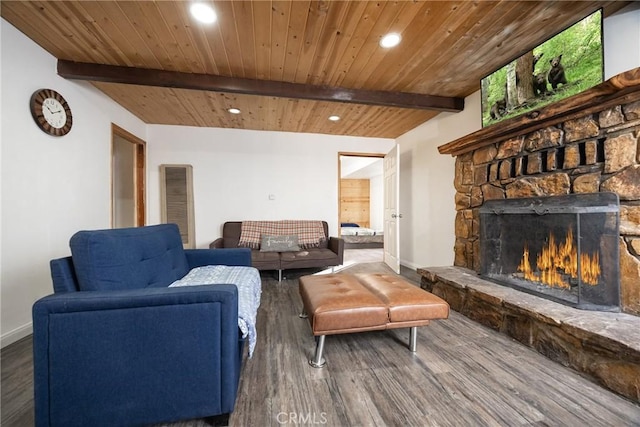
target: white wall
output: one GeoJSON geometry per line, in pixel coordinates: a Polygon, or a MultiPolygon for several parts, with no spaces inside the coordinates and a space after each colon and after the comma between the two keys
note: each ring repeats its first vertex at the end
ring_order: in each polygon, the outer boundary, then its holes
{"type": "Polygon", "coordinates": [[[612,16],[605,19],[603,25],[603,29],[605,64],[605,80],[617,74],[640,66],[640,2],[636,2],[631,4],[612,16]]]}
{"type": "Polygon", "coordinates": [[[149,125],[148,130],[147,160],[148,176],[148,223],[160,222],[159,190],[159,165],[164,164],[191,164],[193,168],[196,246],[202,248],[221,235],[222,224],[226,221],[245,220],[316,219],[328,221],[331,236],[338,235],[338,152],[386,153],[396,144],[393,139],[371,138],[213,128],[202,128],[179,126],[149,125]],[[269,199],[270,194],[274,196],[274,200],[269,199]]]}
{"type": "Polygon", "coordinates": [[[384,176],[381,174],[370,178],[370,228],[377,230],[383,230],[384,226],[384,176]]]}
{"type": "Polygon", "coordinates": [[[68,241],[73,233],[84,228],[110,228],[110,155],[112,122],[145,140],[145,124],[90,85],[68,81],[57,76],[55,59],[5,21],[0,20],[2,73],[1,78],[1,193],[2,213],[0,233],[1,263],[0,281],[1,311],[1,345],[4,346],[31,333],[31,306],[35,300],[52,292],[49,265],[50,259],[69,255],[68,241]],[[62,94],[68,101],[73,113],[73,128],[65,137],[51,137],[37,128],[30,114],[29,100],[33,92],[41,88],[51,88],[62,94]]]}
{"type": "Polygon", "coordinates": [[[455,158],[437,153],[437,147],[480,129],[481,125],[480,116],[481,109],[479,91],[465,99],[464,111],[457,113],[444,113],[396,139],[400,146],[400,211],[404,217],[400,220],[400,254],[401,264],[415,268],[421,267],[453,264],[453,259],[455,206],[454,202],[455,190],[453,186],[455,158]]]}

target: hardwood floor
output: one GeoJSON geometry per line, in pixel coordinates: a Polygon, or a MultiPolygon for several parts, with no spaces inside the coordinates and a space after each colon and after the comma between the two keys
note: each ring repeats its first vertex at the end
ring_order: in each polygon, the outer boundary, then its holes
{"type": "MultiPolygon", "coordinates": [[[[229,426],[279,426],[283,425],[378,426],[640,426],[640,406],[612,393],[507,337],[482,326],[455,312],[447,320],[434,322],[418,329],[418,350],[412,354],[407,348],[408,330],[398,330],[328,336],[325,347],[326,367],[322,369],[311,368],[306,361],[316,346],[307,320],[298,318],[301,307],[296,274],[279,283],[269,276],[264,278],[262,300],[258,318],[258,342],[253,358],[245,361],[235,410],[229,419],[229,426]]],[[[31,339],[27,338],[2,349],[2,426],[33,426],[31,339]]],[[[390,271],[380,261],[352,265],[346,271],[365,272],[390,271]]],[[[205,421],[196,420],[173,424],[171,426],[202,426],[205,421]]]]}
{"type": "MultiPolygon", "coordinates": [[[[265,283],[258,331],[260,339],[253,358],[246,361],[236,408],[229,421],[232,426],[279,425],[283,418],[298,420],[298,424],[320,424],[321,419],[331,426],[365,425],[410,426],[512,426],[519,425],[578,426],[640,426],[640,407],[616,395],[512,340],[453,311],[449,320],[432,322],[429,326],[419,328],[417,353],[413,354],[407,350],[408,330],[396,330],[327,337],[325,346],[326,368],[312,369],[307,361],[315,346],[308,322],[297,317],[301,307],[296,280],[288,280],[280,284],[275,281],[265,283]]],[[[350,271],[387,271],[381,263],[355,265],[350,271]]]]}
{"type": "Polygon", "coordinates": [[[1,386],[0,425],[5,426],[25,427],[34,425],[33,400],[33,376],[32,337],[28,336],[2,349],[0,356],[1,371],[0,388],[1,386]]]}
{"type": "Polygon", "coordinates": [[[344,249],[344,260],[345,264],[366,263],[379,262],[383,262],[383,249],[344,249]]]}

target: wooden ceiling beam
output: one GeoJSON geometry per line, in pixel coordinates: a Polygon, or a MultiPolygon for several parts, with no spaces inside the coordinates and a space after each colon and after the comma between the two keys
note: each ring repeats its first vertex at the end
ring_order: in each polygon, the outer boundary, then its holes
{"type": "Polygon", "coordinates": [[[464,98],[436,96],[414,93],[365,90],[274,81],[227,77],[207,74],[200,74],[140,68],[58,60],[57,73],[64,78],[102,82],[197,90],[302,99],[351,103],[415,109],[424,109],[441,111],[458,112],[464,109],[464,98]]]}

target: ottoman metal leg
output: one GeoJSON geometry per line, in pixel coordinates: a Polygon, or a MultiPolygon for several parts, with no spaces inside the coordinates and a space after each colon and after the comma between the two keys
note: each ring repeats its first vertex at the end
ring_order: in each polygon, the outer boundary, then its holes
{"type": "Polygon", "coordinates": [[[411,327],[410,330],[410,339],[409,348],[411,352],[416,352],[417,350],[417,327],[411,327]]]}
{"type": "Polygon", "coordinates": [[[310,365],[315,368],[321,368],[325,366],[326,362],[323,356],[324,347],[325,339],[326,335],[322,335],[318,337],[318,339],[315,354],[313,358],[308,361],[310,365]]]}
{"type": "Polygon", "coordinates": [[[308,315],[305,308],[303,306],[303,308],[300,314],[299,313],[299,318],[303,318],[304,319],[308,318],[308,315]]]}

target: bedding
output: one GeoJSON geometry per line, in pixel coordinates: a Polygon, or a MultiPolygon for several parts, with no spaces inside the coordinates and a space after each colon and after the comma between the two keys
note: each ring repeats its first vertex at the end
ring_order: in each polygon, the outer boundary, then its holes
{"type": "Polygon", "coordinates": [[[256,327],[257,310],[259,308],[261,296],[261,279],[258,271],[255,267],[214,265],[199,267],[190,270],[188,274],[181,279],[172,283],[169,287],[191,286],[221,283],[228,284],[235,284],[238,289],[238,325],[242,333],[243,338],[248,336],[249,344],[249,357],[251,358],[255,347],[257,338],[256,327]]]}
{"type": "Polygon", "coordinates": [[[384,239],[382,234],[377,235],[366,235],[362,236],[348,235],[342,237],[345,243],[345,248],[353,249],[359,247],[356,245],[363,245],[376,244],[380,244],[377,246],[366,246],[369,247],[382,247],[384,239]]]}
{"type": "Polygon", "coordinates": [[[370,228],[360,227],[347,227],[345,228],[341,228],[341,237],[345,243],[345,248],[352,249],[375,248],[379,248],[383,247],[384,241],[383,230],[375,230],[370,228]]]}
{"type": "Polygon", "coordinates": [[[341,236],[374,236],[383,235],[383,230],[375,230],[370,228],[358,227],[346,227],[341,229],[341,236]]]}

